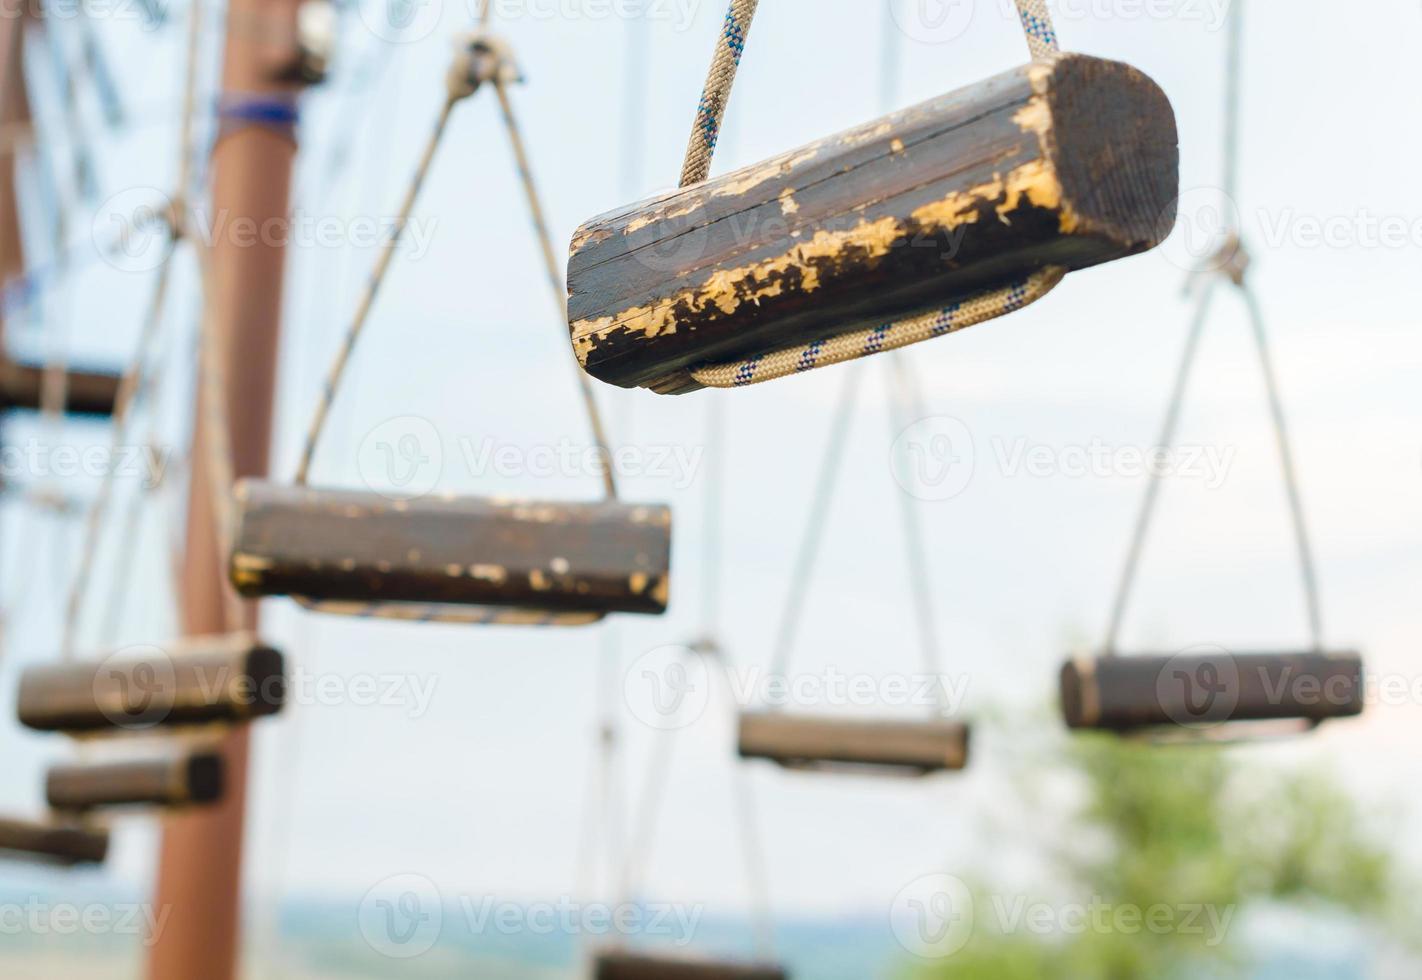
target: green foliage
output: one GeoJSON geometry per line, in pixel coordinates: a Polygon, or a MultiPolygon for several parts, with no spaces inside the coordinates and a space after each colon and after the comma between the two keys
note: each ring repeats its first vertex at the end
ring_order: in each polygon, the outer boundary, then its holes
{"type": "Polygon", "coordinates": [[[1037,814],[1042,827],[1032,834],[1046,869],[1043,905],[1071,903],[1138,911],[1205,906],[1212,910],[1211,928],[1088,928],[1031,930],[1001,914],[1002,893],[979,883],[975,891],[976,924],[967,947],[917,975],[942,980],[1162,980],[1245,975],[1248,965],[1231,928],[1242,909],[1257,901],[1323,907],[1381,922],[1395,913],[1401,891],[1392,873],[1385,839],[1345,794],[1323,775],[1266,769],[1218,747],[1149,745],[1101,736],[1083,736],[1031,762],[1020,774],[1023,809],[1037,814]],[[1069,773],[1068,807],[1052,801],[1046,784],[1069,773]]]}

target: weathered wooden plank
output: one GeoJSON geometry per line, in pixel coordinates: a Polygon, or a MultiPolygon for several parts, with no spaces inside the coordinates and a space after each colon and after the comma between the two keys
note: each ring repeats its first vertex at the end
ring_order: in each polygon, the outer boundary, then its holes
{"type": "Polygon", "coordinates": [[[1220,653],[1135,655],[1104,658],[1077,658],[1063,665],[1060,678],[1061,704],[1069,728],[1119,731],[1260,721],[1304,720],[1316,722],[1362,714],[1364,707],[1363,661],[1357,653],[1220,653]]]}
{"type": "Polygon", "coordinates": [[[376,603],[391,602],[480,605],[559,612],[619,612],[661,614],[668,606],[671,511],[664,506],[615,503],[552,503],[444,497],[402,501],[371,493],[286,487],[248,480],[236,489],[241,520],[230,565],[231,581],[243,596],[289,595],[320,601],[376,603]]]}
{"type": "Polygon", "coordinates": [[[1150,249],[1170,233],[1178,190],[1178,146],[1172,107],[1155,82],[1127,65],[1076,55],[1024,67],[722,177],[591,220],[574,235],[568,271],[570,332],[574,350],[586,371],[607,383],[677,394],[698,387],[686,372],[696,365],[762,354],[921,313],[1018,280],[1049,265],[1080,269],[1150,249]]]}
{"type": "Polygon", "coordinates": [[[780,713],[742,713],[739,728],[739,754],[744,758],[765,758],[788,768],[825,770],[890,769],[924,774],[945,770],[961,770],[967,763],[970,730],[963,724],[940,721],[893,721],[806,717],[780,713]]]}
{"type": "Polygon", "coordinates": [[[141,648],[85,662],[33,666],[22,673],[18,701],[20,723],[34,730],[78,734],[114,729],[138,729],[241,722],[276,713],[284,706],[286,691],[283,654],[248,633],[189,639],[173,645],[171,649],[141,648]]]}
{"type": "Polygon", "coordinates": [[[58,811],[73,812],[112,807],[147,806],[169,809],[211,803],[220,799],[224,788],[224,762],[218,751],[177,746],[150,756],[110,761],[86,761],[53,766],[46,776],[46,796],[50,807],[58,811]]]}
{"type": "MultiPolygon", "coordinates": [[[[67,396],[64,412],[74,415],[107,417],[113,414],[122,377],[115,372],[68,370],[67,375],[67,396]]],[[[17,409],[37,411],[42,407],[45,370],[43,366],[22,363],[0,358],[0,411],[17,409]]]]}
{"type": "Polygon", "coordinates": [[[594,980],[785,980],[789,976],[784,969],[776,965],[729,963],[618,951],[603,951],[595,957],[593,973],[594,980]]]}
{"type": "Polygon", "coordinates": [[[0,857],[71,866],[103,863],[106,859],[109,843],[109,832],[105,829],[62,820],[39,821],[0,818],[0,857]]]}

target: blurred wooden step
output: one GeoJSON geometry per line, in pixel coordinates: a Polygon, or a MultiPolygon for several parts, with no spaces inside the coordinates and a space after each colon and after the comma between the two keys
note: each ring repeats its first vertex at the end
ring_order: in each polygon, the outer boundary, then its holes
{"type": "MultiPolygon", "coordinates": [[[[75,370],[66,370],[67,384],[66,414],[104,417],[113,415],[121,382],[121,374],[114,372],[75,370]]],[[[42,408],[45,372],[43,365],[21,363],[0,357],[0,411],[19,409],[37,411],[42,408]]]]}
{"type": "Polygon", "coordinates": [[[0,818],[0,857],[71,866],[103,863],[107,855],[110,835],[107,830],[61,820],[37,821],[8,818],[0,818]]]}
{"type": "Polygon", "coordinates": [[[78,812],[111,807],[152,807],[174,809],[217,802],[223,794],[225,772],[222,757],[213,750],[176,747],[146,756],[107,761],[87,761],[57,765],[49,770],[46,781],[46,796],[50,807],[60,812],[78,812]]]}
{"type": "Polygon", "coordinates": [[[1060,678],[1061,706],[1068,726],[1074,729],[1093,729],[1125,733],[1142,729],[1216,726],[1249,722],[1301,721],[1311,723],[1359,715],[1364,709],[1363,661],[1358,653],[1229,653],[1222,650],[1196,653],[1129,655],[1071,660],[1062,667],[1060,678]]]}
{"type": "Polygon", "coordinates": [[[593,980],[785,980],[789,976],[784,969],[775,965],[743,964],[606,950],[595,957],[593,969],[593,980]]]}
{"type": "Polygon", "coordinates": [[[964,724],[942,721],[889,721],[807,717],[768,712],[741,714],[739,729],[739,754],[744,758],[767,759],[787,768],[826,771],[886,770],[917,774],[963,769],[968,762],[969,730],[964,724]]]}
{"type": "Polygon", "coordinates": [[[543,503],[465,498],[392,499],[376,493],[290,487],[245,480],[236,489],[241,521],[229,570],[233,584],[245,597],[292,596],[318,602],[474,605],[559,613],[663,613],[667,607],[672,516],[665,506],[616,503],[543,503]]]}
{"type": "Polygon", "coordinates": [[[165,726],[170,727],[241,722],[280,712],[286,698],[283,654],[249,634],[240,634],[184,639],[167,652],[154,648],[136,648],[132,658],[121,652],[99,660],[30,667],[23,672],[19,691],[19,721],[33,730],[78,734],[165,726]]]}

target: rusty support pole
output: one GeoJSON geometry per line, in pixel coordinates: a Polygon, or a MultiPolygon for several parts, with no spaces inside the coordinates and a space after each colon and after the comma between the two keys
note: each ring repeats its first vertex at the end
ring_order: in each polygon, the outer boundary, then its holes
{"type": "MultiPolygon", "coordinates": [[[[235,980],[240,948],[241,879],[249,740],[246,726],[238,726],[222,742],[228,787],[222,803],[207,810],[173,817],[165,824],[155,902],[170,918],[150,953],[149,980],[235,980]]],[[[268,108],[296,96],[291,83],[277,80],[272,65],[290,49],[272,51],[272,39],[295,38],[297,0],[230,0],[222,82],[224,105],[236,107],[223,122],[212,156],[212,229],[252,226],[263,230],[288,219],[292,167],[297,147],[291,133],[249,122],[271,114],[245,111],[244,107],[268,108]],[[272,29],[256,32],[253,23],[272,29]]],[[[221,340],[220,358],[226,372],[233,462],[237,476],[265,476],[268,465],[281,310],[285,236],[238,237],[234,232],[211,241],[211,288],[205,299],[221,340]]],[[[190,636],[256,628],[256,607],[248,603],[240,623],[229,621],[225,599],[225,557],[220,552],[208,457],[209,443],[200,423],[196,428],[183,576],[183,627],[190,636]]]]}

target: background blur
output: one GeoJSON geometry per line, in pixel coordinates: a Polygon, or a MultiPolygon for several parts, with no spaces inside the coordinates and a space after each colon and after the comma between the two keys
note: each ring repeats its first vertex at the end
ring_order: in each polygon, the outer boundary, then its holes
{"type": "MultiPolygon", "coordinates": [[[[1068,0],[1052,5],[1065,48],[1135,63],[1170,94],[1181,130],[1184,225],[1161,250],[1078,275],[1031,309],[910,351],[930,415],[915,432],[952,434],[951,480],[926,486],[897,470],[884,366],[871,361],[792,665],[813,693],[796,707],[893,715],[913,705],[841,705],[812,689],[837,675],[904,679],[919,672],[895,494],[919,501],[948,682],[959,710],[980,723],[968,772],[906,783],[743,769],[783,957],[801,976],[1095,976],[1416,977],[1419,788],[1422,558],[1421,195],[1406,163],[1422,155],[1411,62],[1422,36],[1416,2],[1252,4],[1248,13],[1239,213],[1271,327],[1318,561],[1329,644],[1363,651],[1371,677],[1368,713],[1302,740],[1218,752],[1158,753],[1067,740],[1055,712],[1056,670],[1066,653],[1098,645],[1186,326],[1185,280],[1219,224],[1226,0],[1068,0]],[[944,874],[971,899],[972,921],[929,949],[901,928],[915,888],[944,874]],[[1130,930],[1115,909],[1200,906],[1201,932],[1130,930]]],[[[636,449],[620,472],[624,496],[676,508],[672,612],[572,632],[394,626],[311,616],[282,601],[265,607],[266,634],[291,656],[296,704],[256,729],[247,879],[250,976],[571,976],[600,936],[589,911],[631,900],[664,920],[629,930],[629,942],[750,956],[753,927],[735,788],[734,690],[712,685],[673,730],[650,709],[646,677],[703,630],[703,598],[719,587],[717,630],[743,693],[766,666],[844,367],[738,392],[671,398],[599,387],[617,444],[636,449]],[[644,872],[624,895],[617,838],[630,835],[662,751],[671,754],[644,872]],[[374,903],[415,890],[427,900],[417,958],[382,934],[374,903]],[[598,792],[599,701],[615,712],[621,739],[608,806],[598,792]],[[702,520],[714,468],[725,470],[720,525],[702,520]],[[718,536],[720,583],[708,581],[705,549],[718,536]]],[[[483,93],[458,110],[318,456],[315,483],[359,487],[389,482],[377,443],[420,439],[419,480],[456,492],[579,498],[597,493],[564,330],[548,297],[495,103],[483,93]]],[[[1122,647],[1288,649],[1306,643],[1304,610],[1267,406],[1242,308],[1231,293],[1217,299],[1167,484],[1122,647]]],[[[304,102],[296,210],[339,231],[292,242],[274,476],[289,477],[324,371],[438,108],[453,36],[472,22],[462,0],[422,0],[401,32],[382,0],[345,11],[335,77],[304,102]]],[[[528,80],[514,95],[558,240],[585,219],[674,184],[723,1],[632,0],[504,0],[494,13],[528,80]]],[[[721,173],[881,113],[881,51],[892,41],[898,104],[924,99],[1020,64],[1026,57],[1010,3],[835,0],[764,3],[744,59],[715,168],[721,173]]],[[[163,27],[120,5],[95,14],[133,118],[117,135],[93,125],[104,206],[82,209],[69,238],[101,240],[126,201],[171,183],[186,8],[174,4],[163,27]]],[[[149,506],[115,644],[161,641],[174,630],[164,562],[179,510],[196,326],[192,268],[165,324],[166,379],[154,417],[175,472],[149,506]]],[[[12,348],[121,363],[129,356],[152,279],[141,258],[110,265],[93,256],[7,326],[12,348]]],[[[20,669],[53,656],[80,525],[12,503],[4,511],[5,587],[11,597],[0,703],[10,706],[20,669]]],[[[0,905],[141,907],[151,886],[158,829],[144,820],[122,824],[108,868],[78,875],[4,867],[0,905]]],[[[42,929],[0,922],[0,967],[7,976],[131,977],[141,972],[142,938],[113,929],[66,934],[41,914],[42,929]]],[[[65,746],[21,732],[5,709],[0,810],[34,810],[43,769],[65,746]]],[[[105,428],[8,420],[6,445],[106,445],[105,428]]],[[[53,191],[33,172],[24,198],[33,256],[52,250],[53,191]]],[[[6,482],[39,486],[60,480],[30,465],[6,482]]],[[[110,539],[95,595],[116,585],[110,539]]],[[[55,86],[34,80],[42,125],[55,86]]]]}

